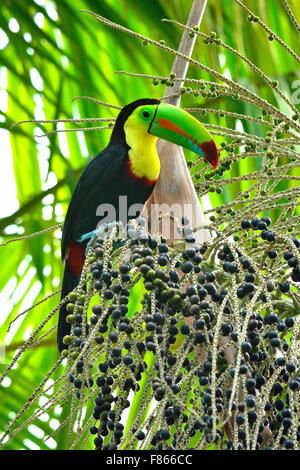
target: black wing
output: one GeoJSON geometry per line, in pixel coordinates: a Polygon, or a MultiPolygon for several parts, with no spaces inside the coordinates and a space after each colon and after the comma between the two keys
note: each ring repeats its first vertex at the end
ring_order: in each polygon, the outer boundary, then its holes
{"type": "MultiPolygon", "coordinates": [[[[110,189],[116,176],[120,170],[127,156],[127,148],[119,145],[109,145],[104,150],[93,159],[83,172],[78,182],[71,199],[67,212],[64,224],[61,244],[62,250],[62,258],[64,260],[68,241],[72,239],[75,228],[80,219],[86,219],[86,215],[88,210],[94,211],[90,205],[91,200],[97,201],[102,198],[106,191],[110,189]]],[[[85,233],[89,231],[88,227],[85,233]]],[[[95,214],[90,215],[94,217],[95,214]]]]}

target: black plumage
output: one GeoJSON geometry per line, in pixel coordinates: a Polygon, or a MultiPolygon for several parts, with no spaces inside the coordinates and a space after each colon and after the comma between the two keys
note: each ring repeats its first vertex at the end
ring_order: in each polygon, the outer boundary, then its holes
{"type": "MultiPolygon", "coordinates": [[[[87,242],[80,242],[81,236],[95,230],[103,217],[97,215],[97,208],[102,204],[110,204],[116,209],[116,221],[120,221],[119,206],[119,196],[127,196],[127,208],[134,204],[144,204],[153,191],[154,184],[145,184],[144,179],[132,178],[128,163],[128,155],[129,147],[126,142],[124,128],[124,124],[129,116],[137,107],[145,105],[156,105],[160,103],[157,99],[141,99],[129,104],[122,109],[117,118],[108,146],[92,160],[84,171],[79,180],[71,199],[65,219],[62,238],[62,259],[66,262],[61,295],[62,299],[78,285],[84,260],[84,254],[87,242]]],[[[66,347],[63,341],[63,337],[70,333],[70,325],[65,321],[68,313],[65,303],[60,309],[57,340],[60,351],[66,347]]],[[[121,220],[124,224],[127,220],[121,220]]]]}

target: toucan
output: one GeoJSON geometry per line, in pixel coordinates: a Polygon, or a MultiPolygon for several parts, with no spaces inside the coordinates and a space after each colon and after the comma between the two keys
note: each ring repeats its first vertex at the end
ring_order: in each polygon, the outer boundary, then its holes
{"type": "MultiPolygon", "coordinates": [[[[67,212],[63,228],[61,245],[62,259],[65,263],[65,267],[62,285],[61,298],[63,299],[78,286],[85,259],[87,243],[86,234],[92,234],[101,221],[97,209],[102,204],[108,204],[115,208],[116,223],[119,219],[119,196],[127,196],[127,208],[134,204],[144,204],[151,194],[160,174],[160,161],[156,148],[156,140],[160,138],[179,145],[201,156],[215,168],[218,163],[218,153],[215,143],[207,130],[197,119],[187,112],[170,104],[163,103],[156,99],[147,99],[137,100],[123,107],[118,115],[107,147],[103,150],[91,161],[82,174],[73,193],[67,212]]],[[[69,313],[65,302],[60,309],[57,338],[59,352],[67,347],[63,341],[64,336],[70,334],[70,326],[65,319],[69,313]]]]}

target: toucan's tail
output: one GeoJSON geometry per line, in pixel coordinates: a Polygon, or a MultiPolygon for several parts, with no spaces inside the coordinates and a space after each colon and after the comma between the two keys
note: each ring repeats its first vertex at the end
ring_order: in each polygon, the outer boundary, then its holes
{"type": "MultiPolygon", "coordinates": [[[[70,334],[70,324],[66,322],[66,318],[69,313],[66,306],[67,306],[68,302],[65,302],[60,309],[59,316],[57,335],[58,348],[60,352],[67,347],[63,342],[63,337],[70,334]]],[[[80,279],[80,275],[75,277],[71,272],[67,262],[66,262],[63,280],[62,287],[61,295],[61,299],[63,299],[72,291],[76,288],[79,283],[80,279]]]]}

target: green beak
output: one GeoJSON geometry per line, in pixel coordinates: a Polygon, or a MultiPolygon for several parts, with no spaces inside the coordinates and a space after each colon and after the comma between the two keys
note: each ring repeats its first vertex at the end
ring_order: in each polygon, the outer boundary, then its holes
{"type": "Polygon", "coordinates": [[[210,134],[202,124],[188,112],[169,104],[162,103],[157,106],[155,115],[148,131],[151,134],[168,141],[179,145],[201,156],[215,168],[217,167],[218,161],[218,152],[215,143],[210,134]]]}

